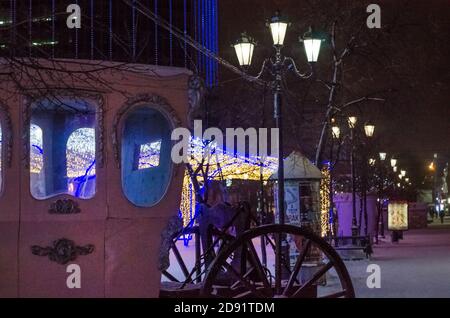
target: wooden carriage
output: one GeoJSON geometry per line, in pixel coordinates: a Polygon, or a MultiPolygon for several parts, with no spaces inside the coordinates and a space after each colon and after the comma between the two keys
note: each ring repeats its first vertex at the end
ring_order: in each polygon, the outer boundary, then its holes
{"type": "MultiPolygon", "coordinates": [[[[178,213],[184,168],[171,161],[171,132],[174,127],[186,125],[188,105],[188,81],[191,73],[185,69],[175,68],[101,63],[60,61],[52,72],[40,72],[42,82],[35,83],[25,76],[18,89],[16,84],[3,79],[0,84],[4,90],[12,93],[4,97],[0,106],[1,141],[0,216],[0,297],[157,297],[159,293],[160,275],[158,268],[159,249],[161,234],[170,217],[178,213]],[[64,72],[58,72],[57,67],[64,67],[64,72]]],[[[40,61],[40,66],[44,67],[48,61],[40,61]]],[[[29,67],[28,73],[38,72],[29,67]]]]}
{"type": "MultiPolygon", "coordinates": [[[[77,60],[73,61],[25,60],[19,69],[4,70],[16,76],[6,76],[0,83],[3,94],[0,110],[0,297],[157,297],[161,294],[160,247],[170,220],[179,211],[185,167],[174,163],[171,157],[172,145],[171,134],[174,128],[188,126],[188,114],[199,99],[198,83],[186,69],[77,60]]],[[[189,271],[178,253],[184,278],[180,280],[165,270],[165,275],[178,286],[169,294],[178,298],[180,289],[195,287],[196,295],[206,297],[318,297],[317,281],[333,268],[337,278],[337,288],[322,294],[327,297],[354,297],[354,291],[347,270],[336,252],[324,240],[308,230],[293,226],[277,224],[267,225],[258,224],[235,238],[224,229],[214,230],[215,242],[196,253],[195,267],[189,271]],[[303,260],[314,249],[318,249],[325,261],[318,271],[302,279],[303,260]],[[296,239],[297,256],[293,261],[284,253],[288,236],[296,239]],[[215,255],[211,263],[204,263],[208,256],[215,255]]],[[[179,233],[173,236],[173,248],[179,233]]]]}

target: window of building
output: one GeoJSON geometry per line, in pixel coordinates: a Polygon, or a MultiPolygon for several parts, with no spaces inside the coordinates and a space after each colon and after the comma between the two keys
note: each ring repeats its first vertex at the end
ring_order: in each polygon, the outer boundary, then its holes
{"type": "Polygon", "coordinates": [[[31,109],[30,142],[30,191],[34,198],[41,200],[62,194],[66,194],[83,199],[89,199],[95,195],[96,183],[95,157],[96,151],[95,108],[82,101],[74,101],[70,100],[54,102],[46,100],[33,105],[31,109]]]}
{"type": "Polygon", "coordinates": [[[157,110],[150,107],[142,106],[134,109],[127,115],[124,121],[121,149],[122,159],[122,185],[124,193],[128,200],[138,207],[150,207],[156,204],[162,199],[165,194],[170,181],[172,169],[172,164],[170,155],[171,149],[171,125],[165,116],[157,110]]]}

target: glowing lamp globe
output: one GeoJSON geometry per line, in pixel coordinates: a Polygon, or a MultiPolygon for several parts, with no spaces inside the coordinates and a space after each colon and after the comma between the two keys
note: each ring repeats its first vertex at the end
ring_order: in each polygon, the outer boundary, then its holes
{"type": "Polygon", "coordinates": [[[288,22],[281,17],[279,11],[277,11],[274,17],[273,16],[269,24],[269,25],[271,32],[274,46],[282,46],[284,43],[285,38],[288,25],[288,22]]]}
{"type": "Polygon", "coordinates": [[[373,137],[375,128],[375,125],[371,124],[365,124],[364,128],[365,134],[368,138],[373,137]]]}
{"type": "Polygon", "coordinates": [[[357,117],[355,116],[349,116],[348,119],[348,124],[350,128],[355,128],[357,121],[357,117]]]}
{"type": "Polygon", "coordinates": [[[337,126],[333,126],[332,129],[332,134],[333,138],[338,139],[340,138],[340,128],[337,126]]]}
{"type": "Polygon", "coordinates": [[[254,48],[256,44],[254,40],[245,33],[243,33],[239,39],[235,42],[234,47],[236,55],[238,59],[239,65],[242,67],[246,67],[251,65],[254,49],[254,48]]]}

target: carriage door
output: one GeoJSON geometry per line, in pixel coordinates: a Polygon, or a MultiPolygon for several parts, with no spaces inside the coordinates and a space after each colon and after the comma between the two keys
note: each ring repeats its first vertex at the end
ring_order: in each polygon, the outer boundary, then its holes
{"type": "Polygon", "coordinates": [[[17,297],[18,293],[17,283],[18,275],[18,266],[17,255],[19,224],[19,183],[17,179],[18,171],[19,167],[17,161],[13,162],[12,149],[13,137],[14,133],[11,121],[15,116],[9,112],[6,106],[0,104],[0,298],[7,297],[17,297]]]}
{"type": "Polygon", "coordinates": [[[21,200],[19,294],[23,297],[104,297],[103,273],[104,269],[104,223],[106,216],[105,177],[102,159],[102,142],[99,138],[102,134],[100,105],[88,98],[60,98],[36,101],[27,105],[23,122],[24,148],[24,164],[21,183],[21,200]]]}
{"type": "Polygon", "coordinates": [[[111,180],[116,185],[109,188],[109,209],[110,217],[107,222],[106,257],[111,260],[107,265],[105,278],[107,282],[106,291],[107,297],[158,297],[161,279],[158,265],[160,257],[160,240],[162,231],[166,226],[170,217],[177,215],[179,208],[181,192],[182,173],[175,174],[171,156],[171,135],[172,123],[168,118],[167,114],[151,104],[132,105],[132,107],[120,118],[118,130],[118,140],[120,140],[120,169],[111,169],[111,180]]]}

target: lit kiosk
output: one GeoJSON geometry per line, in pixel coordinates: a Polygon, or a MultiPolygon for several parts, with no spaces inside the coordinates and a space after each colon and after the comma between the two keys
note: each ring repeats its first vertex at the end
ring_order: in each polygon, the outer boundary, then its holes
{"type": "MultiPolygon", "coordinates": [[[[285,223],[290,225],[301,226],[310,229],[318,235],[321,235],[320,208],[320,184],[322,177],[320,170],[314,165],[301,153],[294,151],[284,161],[284,176],[285,182],[284,186],[285,192],[285,223]]],[[[317,267],[323,265],[322,260],[323,255],[316,249],[311,249],[305,259],[304,267],[300,273],[302,282],[307,282],[317,270],[317,267]]],[[[289,255],[291,266],[294,266],[299,253],[298,252],[297,246],[301,240],[299,237],[289,235],[285,238],[289,248],[289,255]]],[[[277,181],[274,187],[275,195],[275,222],[279,223],[279,215],[277,198],[278,188],[278,174],[276,173],[269,179],[277,181]]],[[[323,284],[325,275],[321,280],[323,284]]],[[[311,291],[313,294],[317,291],[311,291]]]]}
{"type": "MultiPolygon", "coordinates": [[[[305,226],[309,227],[316,233],[321,234],[320,213],[320,184],[322,177],[320,170],[313,164],[301,153],[294,151],[284,160],[285,194],[286,224],[290,224],[298,226],[305,226]]],[[[278,180],[278,174],[276,173],[271,176],[270,180],[278,180]]],[[[276,219],[278,219],[278,211],[276,211],[276,219]]],[[[275,202],[275,206],[278,207],[278,202],[275,202]]],[[[277,185],[274,191],[278,191],[277,185]]],[[[275,194],[275,201],[277,197],[275,194]]]]}
{"type": "MultiPolygon", "coordinates": [[[[25,81],[19,84],[30,94],[22,95],[22,91],[13,92],[8,105],[0,105],[1,148],[0,235],[0,297],[159,297],[160,273],[158,269],[161,235],[170,218],[178,213],[185,167],[173,163],[171,159],[171,131],[178,126],[186,126],[188,103],[188,87],[190,72],[184,69],[141,65],[135,65],[131,68],[116,64],[103,62],[104,67],[98,68],[96,62],[60,64],[81,76],[75,83],[61,74],[46,72],[42,80],[50,87],[59,87],[55,81],[72,84],[64,88],[43,92],[32,92],[36,85],[25,81]],[[93,84],[85,74],[102,80],[93,84]],[[102,83],[108,83],[107,89],[102,83]]],[[[14,87],[11,83],[3,81],[0,85],[14,87]]],[[[42,60],[40,64],[44,66],[50,61],[42,60]]]]}

